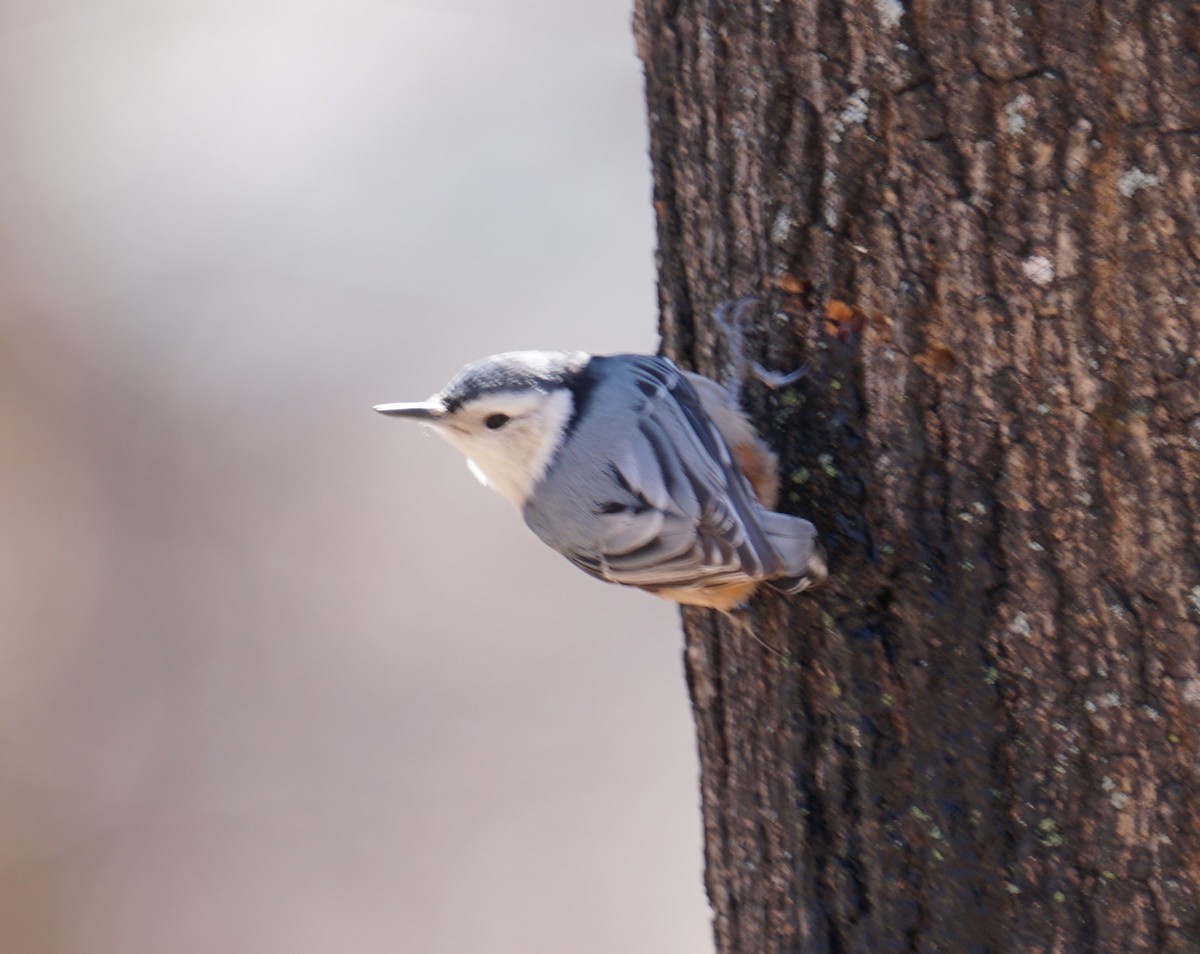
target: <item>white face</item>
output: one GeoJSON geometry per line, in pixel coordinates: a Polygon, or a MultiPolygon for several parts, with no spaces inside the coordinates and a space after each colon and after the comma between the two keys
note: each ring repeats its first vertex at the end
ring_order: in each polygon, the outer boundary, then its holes
{"type": "Polygon", "coordinates": [[[492,487],[520,507],[549,466],[573,407],[572,395],[565,388],[546,393],[535,391],[506,391],[490,393],[461,407],[453,413],[429,422],[437,432],[467,456],[471,469],[484,484],[492,487]]]}

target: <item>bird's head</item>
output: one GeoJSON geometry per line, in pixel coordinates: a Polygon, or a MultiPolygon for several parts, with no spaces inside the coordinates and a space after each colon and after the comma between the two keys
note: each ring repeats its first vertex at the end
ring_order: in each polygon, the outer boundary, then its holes
{"type": "Polygon", "coordinates": [[[427,425],[467,456],[470,468],[484,485],[489,485],[520,507],[545,474],[563,438],[576,406],[571,385],[590,358],[583,352],[522,351],[494,355],[468,365],[439,392],[425,402],[376,405],[375,410],[383,414],[414,420],[427,425]]]}

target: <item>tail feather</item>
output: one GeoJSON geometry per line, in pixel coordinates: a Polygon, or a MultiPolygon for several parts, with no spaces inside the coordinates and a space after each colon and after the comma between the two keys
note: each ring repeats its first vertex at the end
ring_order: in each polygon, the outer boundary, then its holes
{"type": "Polygon", "coordinates": [[[800,592],[823,581],[828,574],[824,549],[817,540],[816,530],[813,524],[805,519],[775,512],[764,511],[761,517],[763,529],[780,560],[778,576],[768,581],[772,587],[786,593],[792,594],[800,592]]]}

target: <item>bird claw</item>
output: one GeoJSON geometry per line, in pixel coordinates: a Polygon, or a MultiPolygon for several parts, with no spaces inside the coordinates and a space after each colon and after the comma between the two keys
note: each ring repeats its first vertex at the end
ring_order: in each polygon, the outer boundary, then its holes
{"type": "Polygon", "coordinates": [[[756,631],[759,623],[758,613],[748,598],[747,600],[725,611],[726,616],[741,635],[748,636],[773,655],[786,661],[789,655],[770,645],[761,638],[756,631]]]}
{"type": "Polygon", "coordinates": [[[752,374],[762,383],[773,390],[778,390],[796,383],[804,377],[811,369],[810,362],[805,362],[798,368],[788,373],[770,371],[751,359],[748,365],[752,374]]]}
{"type": "Polygon", "coordinates": [[[810,370],[807,362],[791,372],[786,373],[770,371],[744,354],[741,318],[749,308],[764,303],[756,296],[744,296],[723,303],[714,310],[714,320],[723,333],[729,353],[729,369],[727,379],[724,385],[733,402],[737,405],[742,385],[751,374],[759,381],[774,391],[793,384],[802,379],[810,370]]]}

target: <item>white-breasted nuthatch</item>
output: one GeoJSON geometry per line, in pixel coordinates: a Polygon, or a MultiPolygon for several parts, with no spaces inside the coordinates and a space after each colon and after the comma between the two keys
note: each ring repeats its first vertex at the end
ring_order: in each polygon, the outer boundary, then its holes
{"type": "Polygon", "coordinates": [[[605,581],[639,587],[682,603],[729,610],[745,601],[761,581],[787,593],[796,593],[825,578],[827,568],[811,522],[774,511],[778,487],[775,457],[720,385],[700,375],[683,372],[667,358],[639,355],[594,356],[580,352],[525,351],[494,355],[469,365],[427,402],[377,405],[377,412],[423,422],[465,454],[476,477],[515,503],[536,535],[586,572],[605,581]]]}

